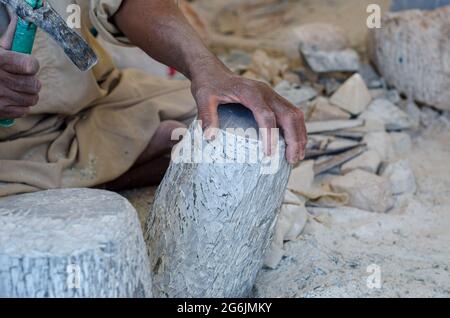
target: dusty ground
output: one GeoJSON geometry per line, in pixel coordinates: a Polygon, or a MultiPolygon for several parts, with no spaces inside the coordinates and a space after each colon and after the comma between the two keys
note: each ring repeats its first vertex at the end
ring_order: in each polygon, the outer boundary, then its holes
{"type": "Polygon", "coordinates": [[[260,273],[255,290],[257,296],[264,297],[450,297],[450,197],[450,126],[443,118],[438,120],[432,129],[428,129],[414,139],[414,146],[408,157],[412,163],[418,184],[418,190],[415,196],[400,198],[397,208],[386,214],[377,214],[349,208],[335,210],[319,209],[314,211],[319,220],[311,220],[299,241],[286,244],[286,257],[275,271],[265,270],[260,273]],[[366,268],[373,264],[379,266],[381,274],[381,289],[371,289],[366,286],[370,274],[366,268]]]}
{"type": "MultiPolygon", "coordinates": [[[[414,137],[414,148],[407,156],[410,160],[417,178],[418,188],[416,195],[400,197],[396,208],[384,215],[351,208],[335,209],[314,209],[310,211],[316,216],[311,218],[304,233],[298,241],[286,243],[286,256],[276,270],[264,270],[260,273],[255,288],[255,296],[260,297],[436,297],[450,297],[450,213],[450,131],[449,116],[436,120],[430,127],[414,137]],[[381,276],[381,289],[367,287],[367,280],[370,274],[366,268],[373,264],[380,268],[381,276]]],[[[154,187],[122,193],[137,207],[140,218],[144,223],[153,200],[154,187]]]]}

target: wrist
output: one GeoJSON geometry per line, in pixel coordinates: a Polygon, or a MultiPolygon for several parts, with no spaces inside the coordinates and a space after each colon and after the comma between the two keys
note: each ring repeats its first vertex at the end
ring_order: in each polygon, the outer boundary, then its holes
{"type": "Polygon", "coordinates": [[[210,81],[211,76],[216,76],[221,77],[231,75],[232,73],[216,56],[211,53],[210,55],[203,56],[195,58],[195,60],[190,63],[188,78],[193,82],[197,82],[210,81]]]}

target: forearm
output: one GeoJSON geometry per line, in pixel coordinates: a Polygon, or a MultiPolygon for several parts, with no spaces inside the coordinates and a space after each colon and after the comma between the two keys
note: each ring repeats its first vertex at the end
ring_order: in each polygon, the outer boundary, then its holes
{"type": "Polygon", "coordinates": [[[131,42],[143,49],[148,55],[165,64],[175,68],[191,80],[196,77],[207,72],[221,70],[227,71],[225,67],[208,49],[198,35],[178,8],[174,0],[124,0],[122,6],[113,18],[119,29],[129,38],[131,42]]]}
{"type": "MultiPolygon", "coordinates": [[[[198,117],[202,122],[205,129],[219,127],[218,107],[222,104],[235,103],[242,104],[251,110],[260,127],[264,129],[282,128],[287,146],[286,155],[289,162],[295,164],[304,157],[307,136],[303,113],[298,109],[273,91],[268,85],[234,75],[210,52],[178,8],[173,0],[123,0],[122,6],[113,18],[118,28],[135,44],[143,49],[149,55],[161,62],[175,68],[192,81],[191,91],[198,108],[198,117]]],[[[263,141],[267,155],[272,152],[271,134],[267,133],[263,141]]]]}

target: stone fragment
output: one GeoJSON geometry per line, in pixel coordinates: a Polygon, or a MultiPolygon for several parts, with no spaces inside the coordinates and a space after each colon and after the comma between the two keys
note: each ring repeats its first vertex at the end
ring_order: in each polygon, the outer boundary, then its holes
{"type": "Polygon", "coordinates": [[[349,139],[343,138],[336,138],[336,139],[328,143],[327,147],[325,148],[328,150],[336,150],[349,149],[357,146],[361,144],[357,141],[349,139]]]}
{"type": "Polygon", "coordinates": [[[395,130],[401,130],[408,129],[414,126],[413,120],[403,111],[398,107],[392,103],[388,100],[383,98],[378,98],[371,102],[367,109],[360,116],[360,118],[367,119],[373,119],[381,121],[384,123],[386,130],[390,131],[395,130]]]}
{"type": "Polygon", "coordinates": [[[330,100],[331,103],[345,110],[354,115],[357,115],[363,112],[369,104],[371,102],[372,98],[368,89],[362,78],[359,74],[355,74],[345,82],[333,95],[330,100]]]}
{"type": "Polygon", "coordinates": [[[252,62],[252,57],[249,53],[239,50],[232,50],[230,53],[221,57],[222,62],[229,68],[234,72],[239,74],[249,69],[252,62]]]}
{"type": "Polygon", "coordinates": [[[407,193],[415,194],[417,188],[415,176],[413,171],[408,160],[404,159],[390,164],[383,170],[382,176],[388,178],[391,184],[392,188],[393,194],[397,195],[407,193]]]}
{"type": "Polygon", "coordinates": [[[401,100],[401,97],[398,91],[394,89],[392,89],[387,91],[385,96],[387,100],[388,99],[391,103],[395,104],[399,104],[401,100]]]}
{"type": "Polygon", "coordinates": [[[394,200],[392,194],[391,185],[387,179],[362,170],[354,170],[345,175],[337,177],[331,180],[330,184],[332,189],[337,192],[346,192],[349,196],[349,205],[364,210],[384,213],[394,206],[394,200]]]}
{"type": "Polygon", "coordinates": [[[372,66],[372,65],[365,63],[361,63],[360,66],[359,72],[362,77],[364,80],[368,88],[373,89],[380,89],[383,85],[382,81],[380,77],[376,72],[372,66]]]}
{"type": "Polygon", "coordinates": [[[288,61],[283,58],[276,58],[268,55],[265,51],[261,50],[256,50],[252,56],[252,62],[249,67],[248,71],[254,75],[258,79],[271,84],[275,85],[282,81],[283,74],[288,70],[288,61]]]}
{"type": "Polygon", "coordinates": [[[332,77],[321,77],[318,82],[325,86],[325,92],[326,96],[330,96],[338,90],[341,85],[341,83],[336,79],[332,77]]]}
{"type": "Polygon", "coordinates": [[[359,127],[364,125],[364,120],[360,119],[351,119],[347,120],[336,120],[322,121],[310,122],[306,123],[308,133],[319,133],[332,131],[344,129],[349,128],[359,127]]]}
{"type": "Polygon", "coordinates": [[[346,174],[353,170],[360,169],[368,172],[374,174],[376,174],[381,163],[380,155],[376,151],[372,150],[368,150],[359,156],[355,158],[344,164],[341,168],[341,173],[346,174]]]}
{"type": "Polygon", "coordinates": [[[381,120],[373,118],[367,118],[369,119],[364,119],[364,125],[357,127],[349,129],[348,131],[363,133],[376,132],[385,132],[385,126],[383,122],[381,120]]]}
{"type": "Polygon", "coordinates": [[[422,107],[420,115],[420,124],[424,127],[429,127],[433,125],[439,117],[441,115],[437,111],[430,107],[422,107]]]}
{"type": "Polygon", "coordinates": [[[413,129],[417,130],[418,129],[420,128],[421,116],[421,111],[415,102],[411,100],[407,100],[406,102],[406,106],[404,108],[405,111],[413,122],[413,129]]]}
{"type": "Polygon", "coordinates": [[[394,152],[395,152],[396,156],[406,156],[410,151],[412,147],[412,141],[410,135],[404,132],[391,132],[390,135],[394,152]]]}
{"type": "Polygon", "coordinates": [[[300,86],[292,85],[286,81],[282,81],[274,88],[276,92],[286,99],[294,105],[299,106],[304,103],[313,99],[317,96],[317,91],[312,88],[313,87],[308,86],[304,86],[298,87],[300,86]]]}
{"type": "Polygon", "coordinates": [[[372,99],[383,98],[384,98],[386,94],[386,90],[382,88],[379,88],[375,89],[370,89],[369,91],[371,95],[372,99]]]}
{"type": "Polygon", "coordinates": [[[343,119],[350,119],[351,115],[347,112],[346,112],[335,106],[330,104],[327,98],[322,97],[318,97],[313,103],[312,109],[309,116],[308,116],[307,120],[311,122],[320,121],[334,120],[343,119]]]}
{"type": "Polygon", "coordinates": [[[384,131],[377,131],[373,132],[370,132],[366,134],[363,140],[366,143],[369,150],[373,150],[377,152],[382,160],[383,161],[387,161],[394,157],[394,152],[391,139],[389,134],[384,131]]]}
{"type": "Polygon", "coordinates": [[[322,51],[314,49],[301,49],[302,54],[310,68],[317,73],[342,72],[356,72],[359,70],[360,60],[358,55],[356,51],[352,49],[347,49],[339,51],[322,51]]]}

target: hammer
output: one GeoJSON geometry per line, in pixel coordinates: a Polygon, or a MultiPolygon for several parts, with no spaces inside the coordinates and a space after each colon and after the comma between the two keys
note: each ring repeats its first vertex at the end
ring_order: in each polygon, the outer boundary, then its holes
{"type": "MultiPolygon", "coordinates": [[[[63,50],[73,63],[82,71],[87,71],[97,64],[98,59],[95,53],[81,36],[67,25],[63,18],[51,7],[48,1],[38,0],[0,0],[0,2],[10,7],[19,17],[12,45],[12,51],[27,54],[31,54],[38,26],[53,38],[63,50]]],[[[10,127],[14,125],[14,120],[8,119],[0,119],[0,127],[10,127]]]]}

